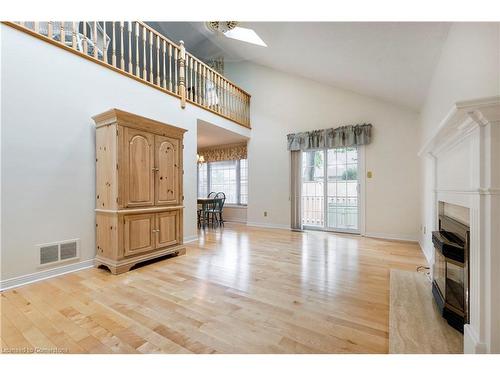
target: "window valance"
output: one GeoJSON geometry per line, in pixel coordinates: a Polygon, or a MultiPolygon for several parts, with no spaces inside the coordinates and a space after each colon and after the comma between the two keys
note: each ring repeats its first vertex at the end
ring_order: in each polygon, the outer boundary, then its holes
{"type": "Polygon", "coordinates": [[[210,147],[201,149],[198,150],[198,155],[203,156],[204,162],[211,162],[233,160],[238,160],[247,159],[247,143],[239,143],[237,144],[231,144],[219,146],[210,147]]]}
{"type": "Polygon", "coordinates": [[[302,151],[311,149],[326,148],[346,147],[369,144],[371,141],[371,134],[372,124],[363,124],[361,125],[352,125],[311,131],[292,134],[287,134],[288,146],[288,150],[293,151],[302,151]]]}

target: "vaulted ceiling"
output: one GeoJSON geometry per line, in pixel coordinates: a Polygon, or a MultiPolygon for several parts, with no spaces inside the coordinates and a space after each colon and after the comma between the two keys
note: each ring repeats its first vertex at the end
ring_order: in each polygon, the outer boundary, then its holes
{"type": "Polygon", "coordinates": [[[208,31],[203,22],[147,22],[152,26],[174,41],[183,40],[187,49],[196,56],[203,59],[223,56],[226,63],[244,61],[249,61],[334,86],[397,103],[416,110],[423,104],[432,75],[449,28],[449,23],[434,23],[412,22],[407,23],[355,22],[244,22],[239,25],[254,29],[267,44],[268,48],[253,45],[224,37],[208,31]]]}

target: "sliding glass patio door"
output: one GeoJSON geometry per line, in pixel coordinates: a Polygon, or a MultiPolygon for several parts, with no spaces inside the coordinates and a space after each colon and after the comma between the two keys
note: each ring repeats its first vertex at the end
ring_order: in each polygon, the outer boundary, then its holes
{"type": "Polygon", "coordinates": [[[359,196],[360,186],[358,176],[358,149],[353,147],[302,152],[302,223],[305,228],[359,233],[360,227],[360,201],[359,196]]]}

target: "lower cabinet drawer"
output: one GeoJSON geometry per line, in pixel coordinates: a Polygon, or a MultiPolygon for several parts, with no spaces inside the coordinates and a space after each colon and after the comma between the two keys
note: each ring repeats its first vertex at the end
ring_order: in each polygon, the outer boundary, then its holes
{"type": "Polygon", "coordinates": [[[182,243],[181,242],[180,233],[182,216],[180,210],[172,210],[156,213],[124,215],[123,240],[124,256],[126,257],[182,243]]]}

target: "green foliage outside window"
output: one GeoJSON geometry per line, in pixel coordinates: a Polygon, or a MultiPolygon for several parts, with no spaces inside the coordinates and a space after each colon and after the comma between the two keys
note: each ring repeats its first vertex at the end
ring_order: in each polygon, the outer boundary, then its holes
{"type": "Polygon", "coordinates": [[[342,176],[342,180],[357,180],[357,169],[355,168],[349,168],[343,172],[342,176]]]}

